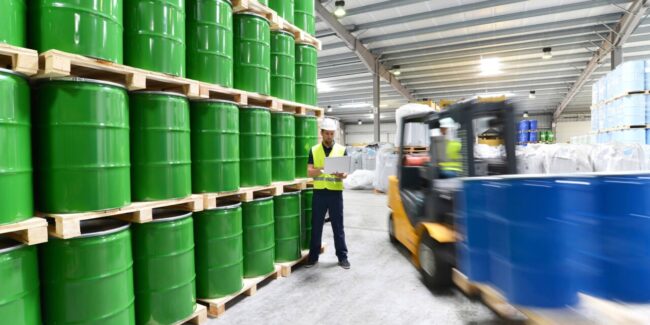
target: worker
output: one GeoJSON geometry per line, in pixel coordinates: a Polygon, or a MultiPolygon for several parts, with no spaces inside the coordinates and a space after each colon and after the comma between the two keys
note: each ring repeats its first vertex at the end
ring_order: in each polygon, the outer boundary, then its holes
{"type": "Polygon", "coordinates": [[[440,178],[444,179],[457,177],[462,171],[461,152],[462,144],[458,141],[451,138],[451,129],[457,126],[452,118],[444,118],[440,120],[440,132],[445,137],[446,155],[446,161],[439,162],[440,178]]]}
{"type": "Polygon", "coordinates": [[[306,267],[312,267],[317,263],[320,253],[323,228],[326,213],[329,213],[331,223],[334,236],[335,248],[339,266],[345,269],[350,269],[344,231],[343,208],[343,180],[347,175],[342,173],[332,174],[325,174],[323,170],[326,157],[339,157],[347,155],[345,147],[334,142],[334,138],[337,127],[334,120],[325,118],[321,125],[322,142],[312,147],[309,153],[308,164],[308,175],[314,179],[314,186],[312,206],[312,224],[310,250],[306,267]]]}

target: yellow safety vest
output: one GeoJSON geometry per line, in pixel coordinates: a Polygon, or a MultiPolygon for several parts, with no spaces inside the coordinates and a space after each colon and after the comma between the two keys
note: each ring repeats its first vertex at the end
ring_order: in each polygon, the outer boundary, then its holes
{"type": "Polygon", "coordinates": [[[459,141],[448,140],[446,144],[446,154],[449,161],[441,162],[439,164],[442,170],[457,172],[462,172],[462,165],[460,151],[462,146],[459,141]]]}
{"type": "MultiPolygon", "coordinates": [[[[324,189],[342,191],[344,188],[342,180],[330,174],[321,174],[314,178],[314,189],[324,189]]],[[[312,156],[313,156],[314,168],[320,169],[324,168],[324,163],[326,155],[323,147],[320,143],[311,148],[312,156]]],[[[330,153],[329,157],[339,157],[344,156],[345,152],[345,147],[335,143],[330,153]]]]}

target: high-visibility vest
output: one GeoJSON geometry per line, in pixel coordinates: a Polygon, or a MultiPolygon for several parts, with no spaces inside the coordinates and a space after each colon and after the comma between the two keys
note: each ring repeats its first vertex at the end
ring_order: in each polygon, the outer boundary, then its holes
{"type": "MultiPolygon", "coordinates": [[[[314,178],[314,189],[322,189],[335,190],[342,191],[344,188],[342,180],[330,174],[321,174],[314,178]]],[[[319,169],[323,169],[326,155],[322,144],[319,144],[312,147],[311,150],[314,164],[314,168],[319,169]]],[[[328,157],[340,157],[344,156],[345,152],[345,147],[337,144],[334,144],[333,148],[328,157]]]]}
{"type": "Polygon", "coordinates": [[[446,153],[448,161],[438,163],[442,170],[457,172],[462,172],[462,165],[460,151],[462,146],[459,141],[449,140],[446,144],[446,153]]]}

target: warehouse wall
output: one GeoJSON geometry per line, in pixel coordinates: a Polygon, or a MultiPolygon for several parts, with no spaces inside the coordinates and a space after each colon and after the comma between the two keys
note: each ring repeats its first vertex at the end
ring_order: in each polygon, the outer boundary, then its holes
{"type": "MultiPolygon", "coordinates": [[[[354,124],[345,125],[345,145],[362,144],[366,144],[374,142],[374,135],[373,124],[364,124],[360,125],[354,124]]],[[[395,139],[396,127],[396,123],[382,123],[380,126],[380,142],[388,142],[393,143],[395,139]]]]}
{"type": "Polygon", "coordinates": [[[556,126],[556,143],[567,143],[572,136],[580,136],[589,134],[591,130],[591,122],[588,120],[584,121],[559,121],[556,126]]]}

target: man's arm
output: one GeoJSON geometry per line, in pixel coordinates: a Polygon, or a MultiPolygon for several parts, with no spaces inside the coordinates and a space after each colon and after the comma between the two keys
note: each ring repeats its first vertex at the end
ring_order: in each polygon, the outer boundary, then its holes
{"type": "Polygon", "coordinates": [[[321,174],[322,174],[322,171],[319,169],[314,168],[313,164],[308,164],[308,176],[312,178],[316,177],[321,174]]]}

